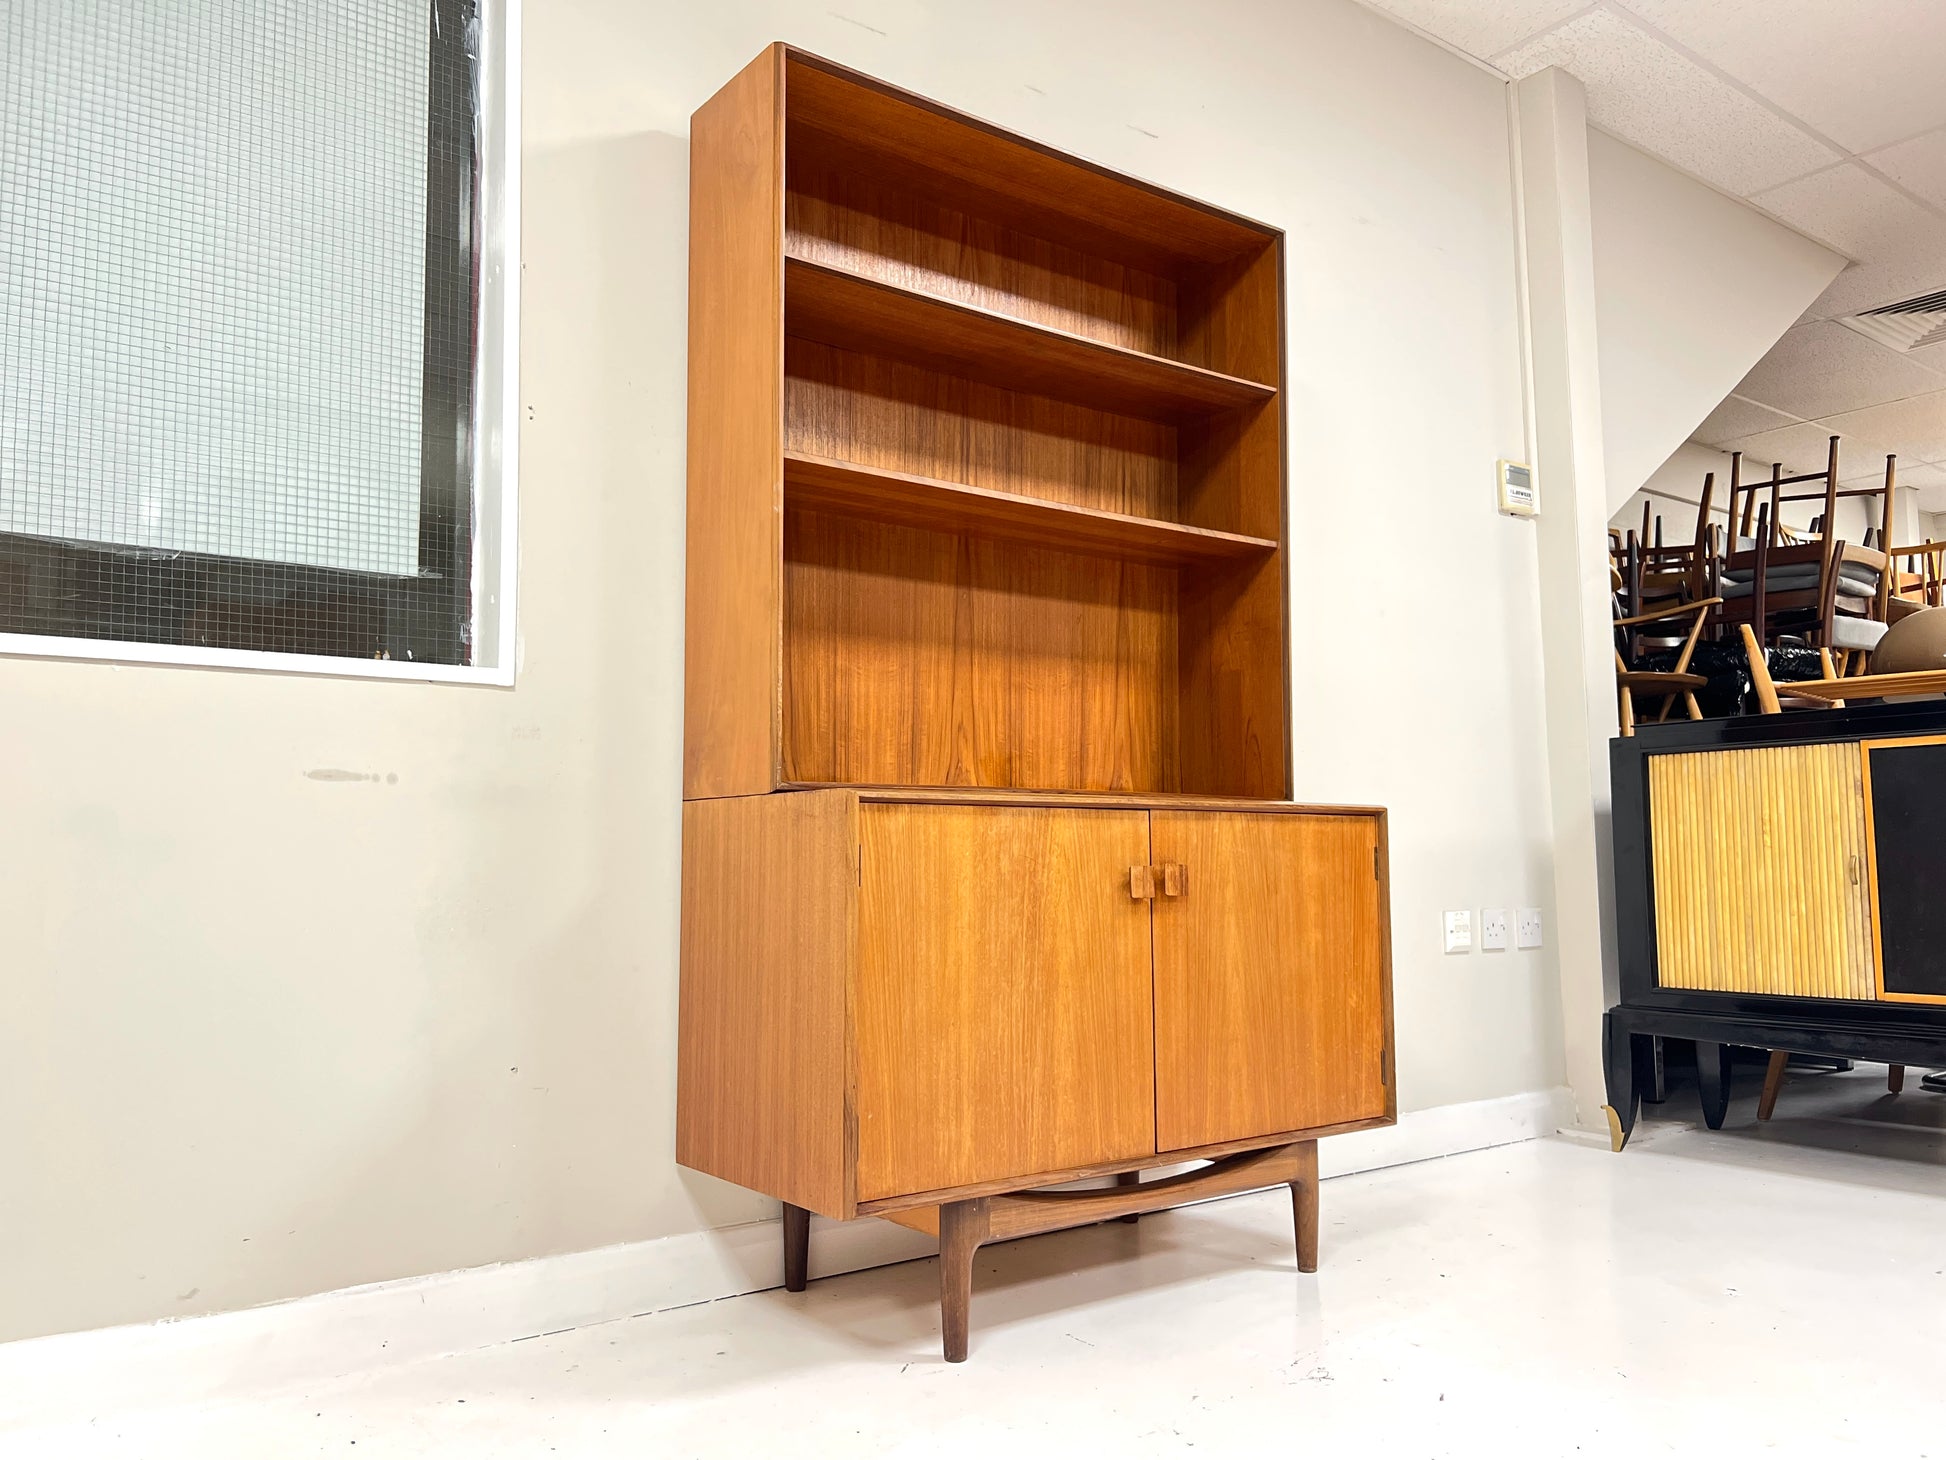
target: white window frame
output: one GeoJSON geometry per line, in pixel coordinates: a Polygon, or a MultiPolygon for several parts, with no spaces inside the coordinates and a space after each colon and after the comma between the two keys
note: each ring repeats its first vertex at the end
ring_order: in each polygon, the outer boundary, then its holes
{"type": "Polygon", "coordinates": [[[481,192],[481,295],[478,305],[479,356],[475,363],[472,583],[474,665],[452,665],[0,632],[0,655],[512,687],[519,647],[516,621],[520,235],[521,0],[481,0],[480,114],[481,192]]]}

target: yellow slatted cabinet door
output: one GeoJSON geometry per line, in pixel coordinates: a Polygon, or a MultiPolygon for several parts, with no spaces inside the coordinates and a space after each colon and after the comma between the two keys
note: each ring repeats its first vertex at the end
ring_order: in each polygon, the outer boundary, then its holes
{"type": "Polygon", "coordinates": [[[1824,998],[1875,998],[1870,929],[1870,891],[1865,866],[1865,800],[1859,747],[1836,743],[1652,756],[1648,765],[1658,980],[1662,987],[1824,998]]]}
{"type": "Polygon", "coordinates": [[[863,1201],[960,1187],[1148,1155],[1155,1151],[1149,902],[1131,896],[1130,871],[1150,864],[1149,817],[1145,811],[886,804],[861,807],[862,860],[854,1015],[859,1199],[863,1201]]]}
{"type": "Polygon", "coordinates": [[[1170,1150],[1383,1117],[1387,1114],[1383,912],[1376,864],[1378,825],[1372,817],[1158,811],[1152,816],[1156,863],[1183,866],[1183,894],[1155,903],[1156,1121],[1159,1150],[1170,1150]]]}

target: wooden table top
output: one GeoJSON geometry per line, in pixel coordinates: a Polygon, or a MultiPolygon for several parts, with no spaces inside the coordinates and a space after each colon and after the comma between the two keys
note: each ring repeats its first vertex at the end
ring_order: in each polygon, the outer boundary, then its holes
{"type": "Polygon", "coordinates": [[[1806,681],[1778,681],[1775,687],[1780,695],[1835,701],[1905,695],[1946,694],[1946,669],[1903,673],[1861,675],[1848,678],[1806,681]]]}

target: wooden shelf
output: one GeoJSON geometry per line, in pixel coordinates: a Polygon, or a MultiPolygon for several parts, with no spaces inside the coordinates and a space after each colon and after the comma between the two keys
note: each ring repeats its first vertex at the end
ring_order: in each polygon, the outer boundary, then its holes
{"type": "Polygon", "coordinates": [[[1193,811],[1241,811],[1309,815],[1379,815],[1384,809],[1372,806],[1312,804],[1272,799],[1155,791],[1121,792],[939,786],[881,785],[834,781],[786,781],[780,782],[778,790],[846,790],[856,792],[862,801],[881,803],[937,804],[1096,809],[1147,809],[1193,811]]]}
{"type": "Polygon", "coordinates": [[[943,372],[1122,414],[1165,419],[1195,418],[1273,400],[1274,387],[1099,341],[982,308],[915,291],[798,257],[785,261],[785,332],[844,349],[890,356],[943,372]]]}
{"type": "Polygon", "coordinates": [[[783,457],[786,505],[852,514],[897,524],[1027,542],[1051,548],[1153,563],[1196,564],[1256,557],[1277,550],[1276,541],[1099,510],[868,467],[788,450],[783,457]]]}

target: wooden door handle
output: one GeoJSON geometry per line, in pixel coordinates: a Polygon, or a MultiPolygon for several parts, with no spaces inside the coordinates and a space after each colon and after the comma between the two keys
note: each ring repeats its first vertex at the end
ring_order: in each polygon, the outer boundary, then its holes
{"type": "Polygon", "coordinates": [[[1135,900],[1152,900],[1156,892],[1154,869],[1146,865],[1134,865],[1129,870],[1129,889],[1131,898],[1135,900]]]}
{"type": "Polygon", "coordinates": [[[1154,870],[1160,874],[1160,886],[1162,895],[1168,898],[1182,897],[1186,892],[1186,868],[1183,864],[1171,862],[1162,864],[1154,870]]]}

